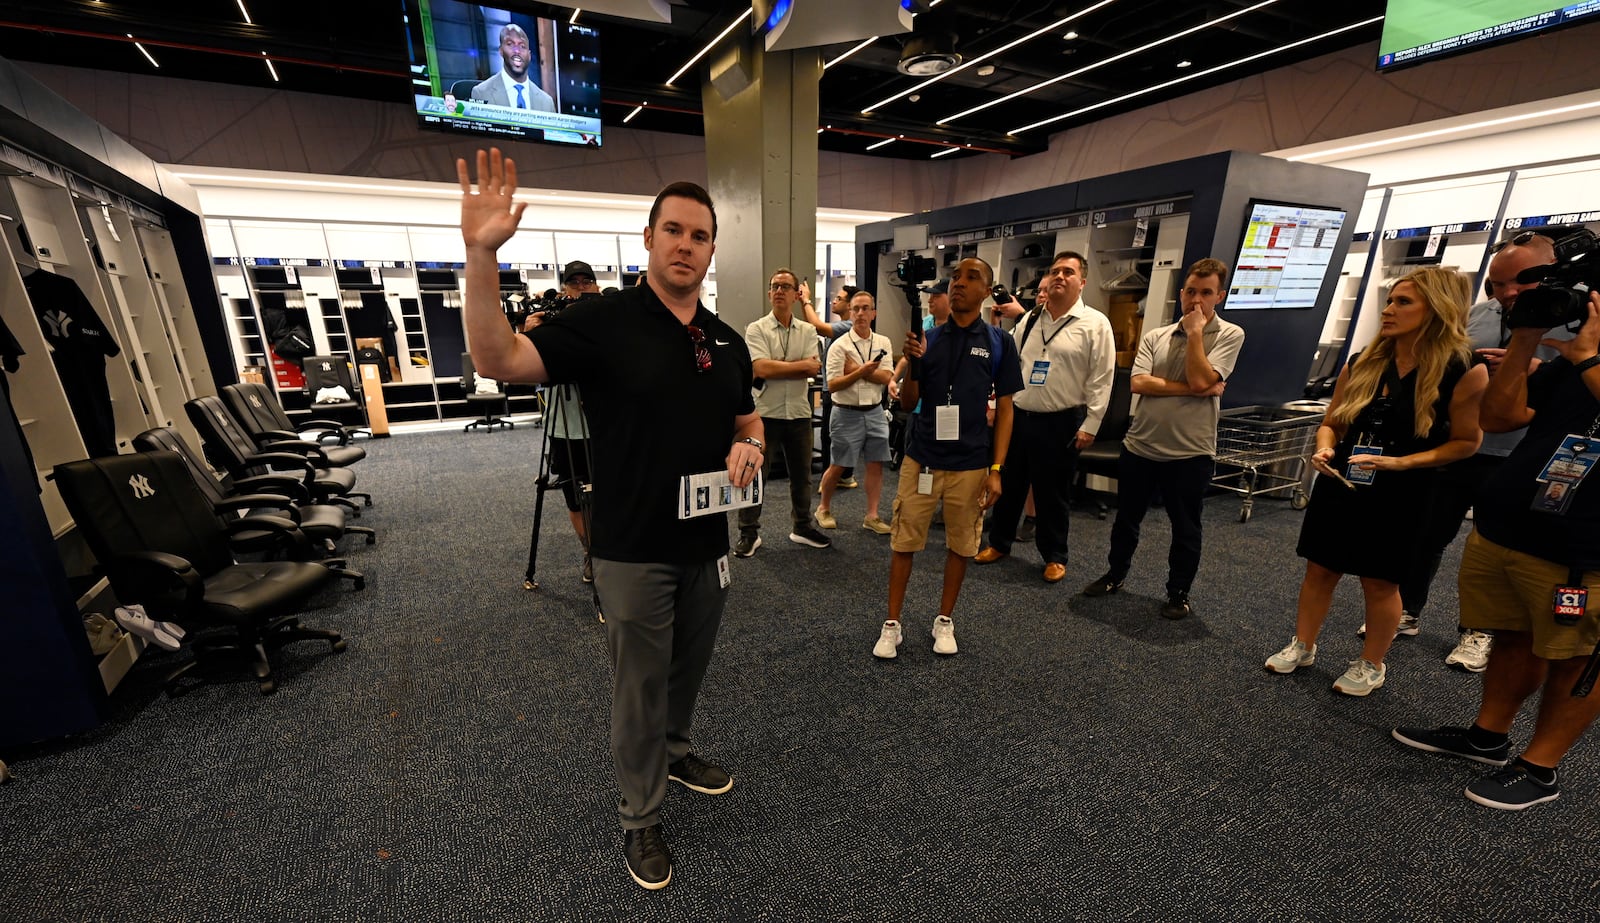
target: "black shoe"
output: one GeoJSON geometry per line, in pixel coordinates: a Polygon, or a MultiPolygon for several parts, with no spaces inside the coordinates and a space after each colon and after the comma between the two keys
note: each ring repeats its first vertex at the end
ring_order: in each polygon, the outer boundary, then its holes
{"type": "Polygon", "coordinates": [[[733,552],[736,557],[747,558],[751,557],[762,544],[760,537],[754,533],[742,533],[734,546],[733,552]]]}
{"type": "Polygon", "coordinates": [[[691,753],[669,765],[669,780],[675,781],[696,792],[711,795],[718,795],[728,792],[733,786],[733,779],[724,769],[704,761],[691,753]]]}
{"type": "Polygon", "coordinates": [[[1472,745],[1469,727],[1442,726],[1435,728],[1394,728],[1391,733],[1393,738],[1406,745],[1422,751],[1461,758],[1496,767],[1504,767],[1510,760],[1510,740],[1486,749],[1472,745]]]}
{"type": "Polygon", "coordinates": [[[1123,580],[1115,578],[1108,572],[1084,587],[1082,591],[1083,595],[1089,597],[1100,597],[1115,594],[1123,585],[1123,580]]]}
{"type": "Polygon", "coordinates": [[[816,548],[827,548],[831,546],[831,539],[818,530],[810,521],[795,526],[789,537],[792,542],[816,548]]]}
{"type": "Polygon", "coordinates": [[[592,562],[589,555],[585,555],[581,570],[581,579],[584,584],[592,584],[594,579],[593,577],[592,562]]]}
{"type": "Polygon", "coordinates": [[[1025,515],[1015,534],[1015,541],[1021,543],[1029,543],[1034,541],[1036,537],[1036,517],[1025,515]]]}
{"type": "Polygon", "coordinates": [[[1161,608],[1160,613],[1163,617],[1172,620],[1182,619],[1191,613],[1191,607],[1189,601],[1189,595],[1187,591],[1169,591],[1168,600],[1161,608]]]}
{"type": "Polygon", "coordinates": [[[635,882],[645,889],[654,890],[663,888],[670,882],[672,873],[672,857],[663,837],[660,823],[648,827],[625,831],[624,853],[629,873],[635,882]]]}

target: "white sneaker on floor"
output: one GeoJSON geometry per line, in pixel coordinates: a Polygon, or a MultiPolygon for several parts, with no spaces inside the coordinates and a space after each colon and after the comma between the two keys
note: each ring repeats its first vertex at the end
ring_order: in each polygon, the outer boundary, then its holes
{"type": "MultiPolygon", "coordinates": [[[[1420,631],[1419,618],[1403,610],[1401,618],[1396,631],[1396,637],[1405,636],[1410,637],[1418,635],[1420,631]]],[[[1366,625],[1364,621],[1357,631],[1358,637],[1364,638],[1366,633],[1366,625]]]]}
{"type": "Polygon", "coordinates": [[[958,649],[955,637],[953,620],[949,617],[941,615],[936,618],[932,630],[932,634],[934,641],[933,650],[936,654],[951,655],[958,653],[958,649]]]}
{"type": "Polygon", "coordinates": [[[1466,630],[1461,633],[1458,643],[1446,658],[1445,665],[1457,667],[1469,672],[1477,673],[1485,671],[1493,637],[1486,633],[1473,630],[1466,630]]]}
{"type": "Polygon", "coordinates": [[[1335,691],[1352,696],[1364,697],[1383,685],[1386,678],[1386,665],[1373,663],[1363,658],[1359,658],[1350,662],[1349,669],[1333,683],[1332,687],[1335,691]]]}
{"type": "Polygon", "coordinates": [[[885,620],[878,639],[873,650],[873,656],[882,659],[894,659],[897,655],[897,649],[902,640],[901,623],[896,620],[885,620]]]}
{"type": "Polygon", "coordinates": [[[1285,674],[1294,672],[1298,668],[1314,664],[1317,647],[1315,644],[1308,646],[1295,637],[1284,648],[1266,660],[1265,666],[1269,671],[1285,674]]]}

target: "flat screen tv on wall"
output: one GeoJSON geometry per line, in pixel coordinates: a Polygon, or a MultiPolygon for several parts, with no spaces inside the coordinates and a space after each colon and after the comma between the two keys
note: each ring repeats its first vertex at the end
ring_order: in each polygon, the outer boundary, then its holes
{"type": "Polygon", "coordinates": [[[1347,215],[1341,209],[1252,199],[1249,205],[1249,215],[1236,259],[1225,306],[1230,310],[1315,307],[1347,215]]]}
{"type": "Polygon", "coordinates": [[[1594,0],[1560,3],[1555,0],[1389,0],[1379,46],[1378,70],[1383,71],[1403,67],[1440,57],[1475,50],[1486,45],[1525,37],[1582,21],[1600,18],[1600,2],[1594,0]]]}
{"type": "Polygon", "coordinates": [[[599,36],[594,28],[456,0],[404,0],[413,98],[420,125],[426,129],[477,135],[482,137],[600,147],[601,142],[599,36]]]}

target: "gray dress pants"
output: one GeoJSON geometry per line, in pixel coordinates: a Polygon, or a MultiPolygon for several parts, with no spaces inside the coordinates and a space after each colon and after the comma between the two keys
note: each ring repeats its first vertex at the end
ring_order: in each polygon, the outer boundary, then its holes
{"type": "Polygon", "coordinates": [[[690,752],[690,730],[697,696],[714,648],[727,593],[720,585],[717,560],[691,565],[625,563],[594,558],[592,562],[596,587],[606,621],[607,643],[613,670],[611,747],[620,794],[619,817],[624,830],[656,825],[667,785],[668,765],[690,752]]]}

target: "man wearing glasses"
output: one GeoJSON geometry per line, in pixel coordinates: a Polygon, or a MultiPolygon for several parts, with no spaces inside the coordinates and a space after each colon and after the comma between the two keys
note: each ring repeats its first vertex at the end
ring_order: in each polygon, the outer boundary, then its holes
{"type": "MultiPolygon", "coordinates": [[[[771,275],[768,293],[772,311],[748,325],[745,333],[758,392],[755,405],[772,451],[766,454],[764,477],[771,478],[774,457],[781,452],[787,474],[793,526],[788,538],[794,543],[817,548],[828,548],[832,541],[813,524],[810,506],[811,462],[813,447],[810,383],[821,367],[814,328],[793,313],[801,293],[798,278],[790,269],[780,268],[771,275]]],[[[741,508],[738,512],[739,537],[734,547],[735,556],[750,558],[761,545],[759,533],[762,505],[741,508]]]]}
{"type": "Polygon", "coordinates": [[[697,300],[715,248],[716,218],[708,193],[693,183],[673,183],[653,203],[643,241],[648,257],[648,284],[581,301],[521,337],[511,332],[499,307],[497,251],[516,232],[525,204],[514,202],[516,167],[497,150],[477,152],[475,189],[465,160],[458,161],[466,267],[464,314],[473,361],[482,374],[502,381],[577,383],[582,387],[593,451],[592,561],[614,673],[610,743],[620,795],[618,808],[629,875],[645,889],[662,888],[671,878],[673,860],[662,835],[660,811],[669,779],[701,794],[723,794],[734,785],[730,774],[690,753],[690,729],[696,699],[712,653],[730,580],[726,515],[681,516],[684,478],[722,471],[735,489],[750,485],[763,462],[763,428],[751,399],[751,362],[742,339],[697,300]]]}

